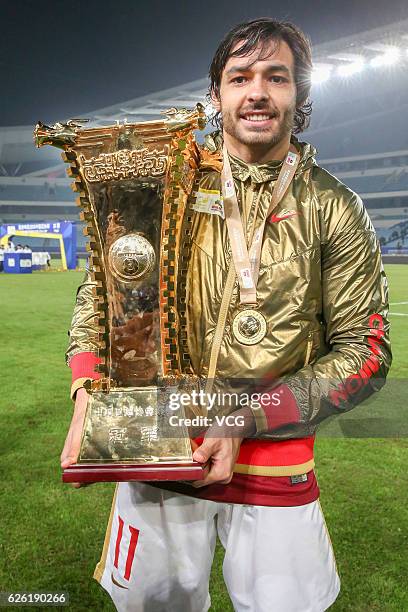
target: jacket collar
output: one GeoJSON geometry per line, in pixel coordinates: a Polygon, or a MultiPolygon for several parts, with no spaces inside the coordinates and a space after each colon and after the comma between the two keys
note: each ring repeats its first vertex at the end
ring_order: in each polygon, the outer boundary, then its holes
{"type": "MultiPolygon", "coordinates": [[[[231,170],[234,177],[243,182],[250,178],[255,183],[261,183],[277,179],[283,162],[278,160],[274,160],[263,164],[249,164],[230,154],[229,155],[231,166],[231,170]]],[[[204,149],[205,147],[207,161],[206,166],[210,165],[208,157],[212,158],[214,162],[214,168],[217,169],[222,165],[222,147],[223,141],[221,131],[217,131],[205,136],[204,149]]],[[[298,151],[301,157],[296,173],[298,175],[317,163],[315,161],[316,149],[308,143],[298,141],[296,137],[292,135],[291,141],[298,151]]]]}

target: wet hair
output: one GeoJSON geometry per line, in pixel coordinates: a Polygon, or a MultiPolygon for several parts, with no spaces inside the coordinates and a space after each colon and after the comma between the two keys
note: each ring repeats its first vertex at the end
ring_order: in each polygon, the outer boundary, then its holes
{"type": "MultiPolygon", "coordinates": [[[[271,40],[278,44],[283,40],[290,48],[294,57],[294,76],[296,88],[296,109],[294,117],[294,126],[293,130],[295,134],[301,132],[308,127],[312,110],[312,104],[309,98],[311,83],[312,64],[311,47],[309,40],[301,30],[289,22],[283,22],[268,18],[262,18],[239,24],[227,33],[216,51],[209,69],[210,86],[207,98],[211,100],[211,94],[219,100],[222,73],[230,57],[245,57],[252,53],[256,48],[260,47],[260,53],[257,59],[265,59],[268,55],[268,47],[271,40]],[[236,44],[243,43],[233,52],[231,51],[236,44]]],[[[217,127],[222,128],[222,119],[221,112],[217,112],[212,117],[211,121],[217,127]]]]}

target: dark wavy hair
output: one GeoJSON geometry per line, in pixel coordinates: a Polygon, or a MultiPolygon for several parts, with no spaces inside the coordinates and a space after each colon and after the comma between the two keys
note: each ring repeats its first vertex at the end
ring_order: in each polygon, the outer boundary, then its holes
{"type": "MultiPolygon", "coordinates": [[[[215,54],[209,69],[210,84],[207,99],[211,101],[211,94],[219,98],[222,73],[230,57],[243,57],[248,55],[260,46],[259,60],[265,58],[268,46],[271,40],[278,42],[285,41],[293,53],[294,59],[294,74],[296,89],[296,107],[293,132],[298,134],[308,127],[312,110],[312,104],[309,98],[311,86],[312,60],[310,42],[301,30],[289,22],[283,22],[268,18],[260,18],[249,22],[241,23],[228,32],[220,44],[215,54]],[[243,43],[232,53],[232,48],[239,42],[243,43]]],[[[221,112],[217,112],[211,117],[212,124],[222,129],[222,121],[221,112]]]]}

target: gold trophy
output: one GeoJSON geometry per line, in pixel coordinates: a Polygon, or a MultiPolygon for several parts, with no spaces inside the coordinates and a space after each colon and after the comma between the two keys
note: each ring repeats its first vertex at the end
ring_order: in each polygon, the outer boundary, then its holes
{"type": "Polygon", "coordinates": [[[171,405],[171,394],[189,390],[199,383],[192,373],[187,347],[186,326],[186,278],[189,256],[191,217],[187,203],[198,179],[198,150],[192,130],[205,126],[204,107],[198,105],[192,110],[170,108],[162,120],[88,128],[79,119],[49,127],[39,122],[33,136],[38,147],[48,144],[63,149],[62,159],[71,165],[66,172],[74,179],[73,188],[79,194],[77,202],[81,209],[80,217],[86,224],[85,233],[89,238],[90,270],[93,281],[94,310],[99,332],[97,355],[101,362],[97,367],[100,378],[89,383],[87,388],[89,395],[78,462],[63,471],[63,482],[127,481],[132,480],[193,480],[202,478],[202,467],[192,460],[191,442],[183,422],[183,407],[171,405]]]}

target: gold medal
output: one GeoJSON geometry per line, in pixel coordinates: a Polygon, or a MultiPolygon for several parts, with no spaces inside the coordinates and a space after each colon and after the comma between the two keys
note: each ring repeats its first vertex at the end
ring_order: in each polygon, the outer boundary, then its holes
{"type": "Polygon", "coordinates": [[[235,338],[241,343],[247,345],[253,345],[258,343],[265,337],[267,330],[267,324],[265,318],[259,311],[252,309],[246,309],[237,313],[233,319],[232,330],[235,338]]]}

